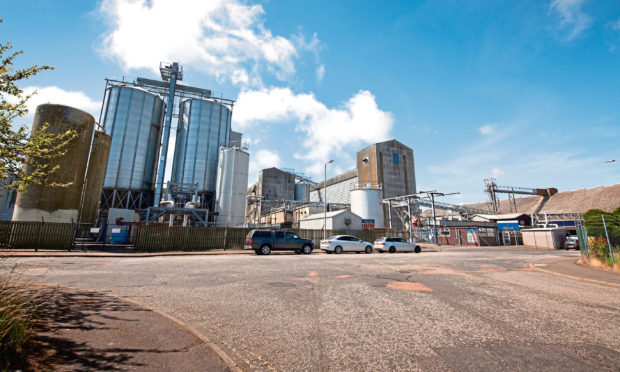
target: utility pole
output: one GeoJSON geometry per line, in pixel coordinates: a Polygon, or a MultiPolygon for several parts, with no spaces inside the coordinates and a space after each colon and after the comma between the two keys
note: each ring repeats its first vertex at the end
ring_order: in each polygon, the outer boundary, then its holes
{"type": "Polygon", "coordinates": [[[326,172],[327,164],[331,164],[334,160],[330,160],[324,164],[324,213],[324,217],[323,236],[323,240],[327,239],[326,234],[326,222],[327,202],[327,191],[326,176],[326,172]]]}

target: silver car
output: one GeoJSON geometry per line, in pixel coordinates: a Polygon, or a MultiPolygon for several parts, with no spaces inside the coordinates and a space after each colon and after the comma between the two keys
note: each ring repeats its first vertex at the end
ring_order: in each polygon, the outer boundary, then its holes
{"type": "Polygon", "coordinates": [[[407,242],[404,238],[394,237],[383,237],[375,240],[373,247],[379,252],[383,252],[387,251],[391,253],[400,252],[412,252],[419,253],[421,252],[421,248],[418,244],[414,243],[407,242]]]}
{"type": "Polygon", "coordinates": [[[368,254],[372,253],[373,249],[372,244],[368,242],[363,241],[356,237],[347,235],[339,235],[333,236],[325,240],[321,240],[320,245],[320,249],[325,251],[328,253],[333,253],[340,254],[344,252],[364,252],[368,254]]]}

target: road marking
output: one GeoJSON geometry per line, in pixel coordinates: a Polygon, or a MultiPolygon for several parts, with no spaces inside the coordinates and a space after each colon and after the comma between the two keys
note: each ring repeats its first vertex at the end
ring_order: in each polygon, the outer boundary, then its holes
{"type": "Polygon", "coordinates": [[[424,292],[433,292],[433,290],[421,283],[417,282],[389,282],[385,287],[392,289],[409,291],[424,292]]]}

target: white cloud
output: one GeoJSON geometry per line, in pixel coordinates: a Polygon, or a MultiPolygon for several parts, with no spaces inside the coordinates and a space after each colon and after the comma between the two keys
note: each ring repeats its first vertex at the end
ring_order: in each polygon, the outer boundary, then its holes
{"type": "Polygon", "coordinates": [[[381,111],[378,107],[374,97],[369,91],[361,90],[337,108],[328,108],[311,93],[294,94],[289,88],[273,88],[242,92],[239,96],[233,121],[241,128],[264,123],[283,122],[296,122],[295,131],[302,134],[302,148],[295,154],[296,158],[310,161],[305,171],[314,175],[321,175],[323,162],[336,153],[340,154],[344,146],[372,143],[389,139],[393,121],[392,113],[381,111]]]}
{"type": "Polygon", "coordinates": [[[276,167],[280,167],[282,163],[280,155],[276,152],[265,149],[262,149],[255,152],[250,152],[249,177],[249,184],[252,184],[256,182],[259,171],[266,168],[276,167]]]}
{"type": "Polygon", "coordinates": [[[504,173],[500,168],[496,167],[494,167],[491,172],[493,178],[497,178],[501,177],[504,173]]]}
{"type": "Polygon", "coordinates": [[[262,82],[258,70],[263,67],[282,81],[295,74],[295,60],[298,56],[298,50],[315,50],[319,42],[315,35],[307,44],[303,36],[288,38],[274,35],[264,27],[262,18],[264,11],[261,5],[247,5],[237,0],[102,0],[100,12],[110,25],[110,30],[103,38],[100,48],[100,54],[117,59],[126,71],[144,68],[158,72],[159,61],[176,61],[194,66],[221,79],[229,79],[235,84],[260,86],[262,82]]]}
{"type": "Polygon", "coordinates": [[[98,121],[101,108],[101,102],[92,99],[84,93],[80,91],[68,91],[56,86],[48,86],[44,87],[36,86],[30,86],[23,88],[25,96],[31,94],[35,91],[37,92],[26,102],[29,110],[28,116],[33,116],[38,105],[48,103],[65,105],[80,109],[89,113],[98,121]]]}
{"type": "Polygon", "coordinates": [[[495,133],[495,129],[494,125],[490,124],[488,124],[478,128],[479,133],[482,135],[490,135],[495,133]]]}
{"type": "Polygon", "coordinates": [[[318,66],[316,70],[317,78],[317,79],[319,82],[322,81],[325,73],[325,66],[322,64],[318,66]]]}
{"type": "Polygon", "coordinates": [[[560,21],[559,25],[560,29],[569,31],[566,39],[569,41],[575,38],[582,32],[590,27],[592,23],[592,18],[581,9],[585,0],[553,0],[550,5],[550,10],[556,13],[560,17],[560,21]]]}

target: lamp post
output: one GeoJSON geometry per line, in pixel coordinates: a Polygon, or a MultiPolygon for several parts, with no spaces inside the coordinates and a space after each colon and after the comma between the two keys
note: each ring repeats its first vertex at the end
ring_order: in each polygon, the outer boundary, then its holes
{"type": "Polygon", "coordinates": [[[327,193],[326,174],[327,164],[331,164],[334,160],[330,160],[324,164],[324,220],[323,237],[324,241],[327,237],[326,236],[326,222],[327,202],[327,193]]]}

